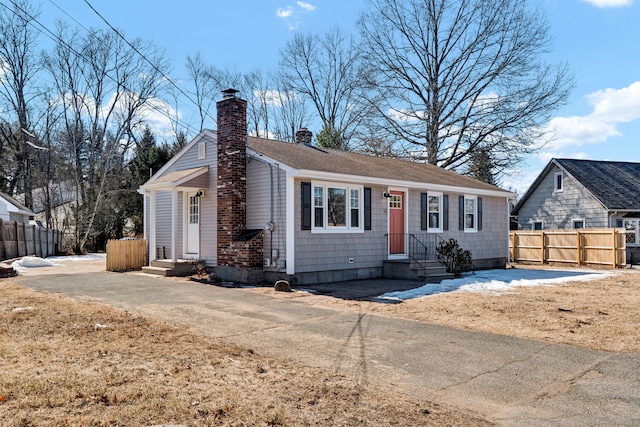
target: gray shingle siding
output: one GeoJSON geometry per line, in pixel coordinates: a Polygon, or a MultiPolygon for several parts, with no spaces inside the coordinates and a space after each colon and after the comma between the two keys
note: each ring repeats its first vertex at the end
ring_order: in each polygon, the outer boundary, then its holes
{"type": "Polygon", "coordinates": [[[296,273],[382,267],[382,262],[387,256],[386,242],[387,224],[386,200],[379,196],[387,189],[380,187],[372,187],[372,229],[363,232],[345,233],[329,233],[317,234],[301,229],[301,207],[300,180],[296,180],[294,188],[296,189],[295,200],[295,267],[296,273]],[[354,263],[349,263],[349,258],[353,258],[354,263]]]}
{"type": "MultiPolygon", "coordinates": [[[[464,196],[464,194],[448,192],[443,192],[448,195],[449,203],[449,230],[434,234],[445,240],[452,238],[456,239],[461,247],[470,251],[474,260],[506,258],[508,241],[508,227],[507,206],[504,198],[481,196],[483,207],[482,230],[474,232],[466,232],[459,230],[458,224],[459,220],[459,196],[464,196]]],[[[420,194],[428,191],[422,190],[410,190],[410,214],[409,219],[410,233],[424,234],[428,231],[420,229],[420,194]]]]}
{"type": "MultiPolygon", "coordinates": [[[[362,233],[334,234],[314,234],[309,231],[300,230],[301,205],[299,184],[297,180],[296,185],[295,217],[296,229],[295,249],[296,259],[296,273],[311,272],[315,271],[381,267],[384,260],[388,259],[387,222],[388,215],[387,200],[379,196],[388,189],[384,187],[372,187],[372,230],[366,230],[362,233]],[[349,263],[349,258],[354,258],[354,263],[349,263]]],[[[449,231],[435,234],[444,240],[455,238],[463,248],[471,251],[474,260],[506,260],[508,247],[508,224],[507,205],[504,198],[483,196],[483,226],[481,231],[471,233],[458,230],[458,193],[444,193],[449,195],[449,231]]],[[[420,216],[421,212],[420,197],[425,190],[410,190],[408,198],[408,225],[405,233],[425,235],[428,231],[420,229],[420,216]]]]}
{"type": "Polygon", "coordinates": [[[567,173],[563,173],[563,191],[554,192],[554,182],[555,172],[562,172],[555,164],[543,178],[535,190],[522,205],[518,212],[518,224],[520,229],[531,229],[534,222],[542,220],[544,229],[572,229],[572,219],[584,219],[586,228],[602,227],[609,227],[606,210],[583,186],[567,173]]]}

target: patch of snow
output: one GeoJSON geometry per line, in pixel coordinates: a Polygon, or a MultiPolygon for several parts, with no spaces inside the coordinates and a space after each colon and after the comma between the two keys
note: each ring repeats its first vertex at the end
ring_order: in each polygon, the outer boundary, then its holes
{"type": "Polygon", "coordinates": [[[12,310],[13,312],[30,311],[34,310],[34,308],[30,306],[28,307],[17,307],[12,310]]]}
{"type": "Polygon", "coordinates": [[[49,257],[47,259],[58,261],[79,261],[98,260],[102,260],[102,259],[106,260],[106,254],[102,253],[93,253],[89,254],[83,255],[59,256],[55,256],[49,257]]]}
{"type": "Polygon", "coordinates": [[[67,256],[52,256],[45,259],[33,256],[26,256],[17,261],[13,262],[12,265],[13,269],[18,273],[24,272],[27,268],[48,267],[61,267],[65,265],[57,263],[59,262],[70,261],[74,262],[76,261],[99,260],[106,259],[106,254],[95,254],[67,256]]]}
{"type": "Polygon", "coordinates": [[[512,269],[508,270],[490,270],[480,271],[461,278],[444,280],[437,284],[426,284],[421,287],[404,291],[390,292],[379,296],[375,300],[380,302],[399,301],[427,296],[439,293],[456,291],[465,292],[474,292],[499,294],[513,291],[516,287],[541,286],[560,284],[572,281],[584,281],[601,279],[610,275],[609,273],[581,270],[545,270],[523,269],[512,269]]]}
{"type": "Polygon", "coordinates": [[[97,323],[96,325],[95,323],[94,329],[96,330],[100,329],[104,329],[108,327],[106,325],[97,323]]]}
{"type": "Polygon", "coordinates": [[[51,260],[38,257],[30,256],[26,256],[17,261],[13,262],[12,266],[15,271],[19,273],[23,271],[28,268],[48,267],[57,266],[61,266],[58,264],[54,264],[51,260]]]}

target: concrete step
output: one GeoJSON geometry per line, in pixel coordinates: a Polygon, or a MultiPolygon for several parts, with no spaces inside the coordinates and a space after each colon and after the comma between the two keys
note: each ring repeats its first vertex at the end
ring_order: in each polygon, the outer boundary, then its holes
{"type": "Polygon", "coordinates": [[[437,282],[454,276],[446,272],[446,268],[441,264],[436,261],[432,261],[422,262],[422,265],[408,260],[391,260],[383,262],[383,276],[386,278],[395,279],[418,280],[423,280],[427,282],[437,282]]]}
{"type": "Polygon", "coordinates": [[[189,276],[195,273],[195,265],[196,261],[191,261],[187,262],[181,261],[174,263],[169,260],[155,260],[150,262],[150,267],[155,267],[168,269],[173,271],[173,276],[189,276]]]}
{"type": "Polygon", "coordinates": [[[167,277],[175,276],[175,272],[174,270],[170,268],[154,266],[150,266],[143,266],[142,268],[142,272],[144,273],[157,275],[167,277]]]}

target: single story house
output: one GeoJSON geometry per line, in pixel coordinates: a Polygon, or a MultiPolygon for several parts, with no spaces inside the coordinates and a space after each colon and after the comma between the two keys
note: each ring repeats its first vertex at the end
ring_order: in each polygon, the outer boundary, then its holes
{"type": "Polygon", "coordinates": [[[0,192],[0,218],[4,221],[16,221],[20,223],[29,223],[31,217],[35,215],[33,211],[22,204],[12,197],[4,193],[0,192]]]}
{"type": "Polygon", "coordinates": [[[606,228],[616,227],[625,228],[627,233],[627,259],[631,259],[640,248],[640,163],[567,159],[552,159],[538,176],[514,208],[512,214],[517,216],[519,229],[543,230],[550,229],[606,228]]]}
{"type": "Polygon", "coordinates": [[[304,128],[297,133],[297,144],[247,136],[246,101],[235,97],[235,90],[227,90],[217,105],[217,131],[204,130],[138,189],[145,199],[145,236],[149,244],[150,263],[165,258],[174,265],[182,259],[197,259],[214,268],[217,276],[224,280],[256,282],[284,279],[299,284],[382,277],[385,263],[396,260],[435,259],[435,244],[454,237],[464,249],[471,250],[476,268],[504,268],[508,258],[509,199],[513,194],[497,187],[432,165],[321,148],[311,145],[312,134],[304,128]]]}

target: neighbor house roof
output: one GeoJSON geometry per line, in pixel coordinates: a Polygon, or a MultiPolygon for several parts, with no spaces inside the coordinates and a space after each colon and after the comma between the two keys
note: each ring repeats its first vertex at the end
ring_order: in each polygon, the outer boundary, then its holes
{"type": "Polygon", "coordinates": [[[552,159],[530,187],[514,209],[513,214],[517,213],[519,209],[536,189],[540,182],[544,178],[554,165],[558,167],[576,180],[588,191],[607,209],[611,211],[640,211],[640,163],[626,162],[604,161],[569,159],[552,159]]]}
{"type": "Polygon", "coordinates": [[[31,216],[35,215],[33,211],[20,203],[14,198],[0,191],[0,199],[4,199],[8,206],[7,207],[9,212],[13,212],[18,213],[25,215],[31,216]]]}
{"type": "Polygon", "coordinates": [[[502,192],[506,195],[511,193],[498,187],[433,165],[392,158],[379,157],[351,152],[329,149],[252,137],[248,137],[248,147],[272,159],[299,170],[308,171],[315,171],[409,182],[417,182],[445,186],[502,192]]]}

